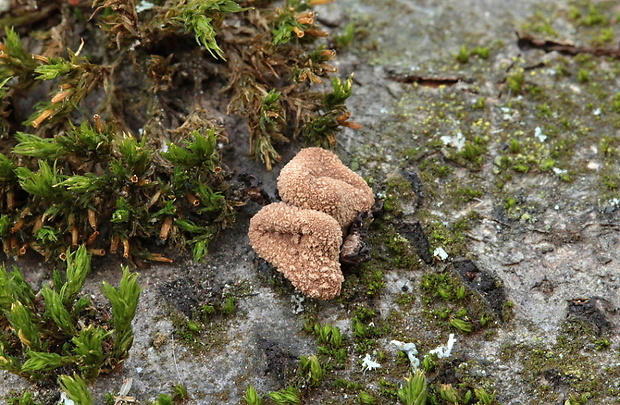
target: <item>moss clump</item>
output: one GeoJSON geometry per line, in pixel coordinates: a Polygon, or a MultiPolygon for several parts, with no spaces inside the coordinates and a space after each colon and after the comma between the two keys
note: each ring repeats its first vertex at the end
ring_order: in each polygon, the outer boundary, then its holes
{"type": "Polygon", "coordinates": [[[321,364],[328,370],[344,368],[347,361],[347,351],[346,347],[347,339],[342,334],[339,328],[328,323],[320,324],[308,318],[304,326],[305,331],[313,334],[320,345],[317,350],[321,364]]]}
{"type": "MultiPolygon", "coordinates": [[[[244,294],[247,287],[241,283],[225,294],[208,302],[192,307],[189,316],[173,307],[169,307],[169,317],[174,327],[174,334],[182,343],[195,353],[204,353],[226,343],[228,338],[225,332],[228,323],[242,314],[237,305],[239,296],[244,294]]],[[[161,337],[156,336],[153,340],[153,346],[158,349],[163,343],[161,337]]]]}
{"type": "Polygon", "coordinates": [[[608,5],[601,3],[596,3],[589,0],[583,0],[581,1],[573,1],[569,11],[569,18],[575,22],[579,26],[586,27],[605,26],[610,23],[609,17],[611,10],[608,5]]]}
{"type": "Polygon", "coordinates": [[[483,196],[484,192],[483,190],[470,188],[468,187],[463,187],[456,190],[456,195],[458,196],[459,200],[463,202],[467,202],[471,201],[475,199],[478,199],[483,196]]]}
{"type": "Polygon", "coordinates": [[[397,295],[396,294],[395,301],[397,305],[398,305],[400,310],[404,312],[407,312],[412,308],[416,301],[416,297],[414,294],[408,293],[401,293],[397,295]]]}
{"type": "Polygon", "coordinates": [[[560,387],[568,392],[573,399],[585,396],[596,402],[598,398],[613,397],[620,394],[615,382],[620,377],[616,366],[600,367],[601,350],[605,351],[610,350],[605,342],[607,332],[603,331],[591,322],[574,318],[565,320],[562,325],[560,334],[555,344],[539,344],[508,346],[503,349],[503,357],[506,361],[517,360],[523,363],[523,374],[527,382],[532,386],[534,398],[538,401],[545,402],[554,401],[557,397],[557,392],[560,387]]]}
{"type": "Polygon", "coordinates": [[[517,70],[512,72],[507,76],[506,81],[508,87],[510,91],[514,94],[520,94],[523,88],[525,77],[523,70],[517,70]]]}
{"type": "Polygon", "coordinates": [[[356,308],[351,319],[351,325],[354,338],[355,352],[359,355],[370,353],[377,348],[377,339],[388,335],[390,330],[389,325],[385,320],[381,318],[377,312],[365,306],[356,308]]]}
{"type": "Polygon", "coordinates": [[[398,216],[403,214],[403,204],[414,204],[419,198],[414,191],[411,182],[404,177],[401,173],[393,173],[389,175],[385,184],[385,190],[383,200],[383,209],[392,216],[398,216]]]}
{"type": "Polygon", "coordinates": [[[522,32],[527,32],[541,34],[552,37],[556,37],[558,34],[554,26],[554,20],[549,17],[549,13],[545,10],[543,11],[539,5],[537,10],[528,18],[526,22],[522,24],[521,28],[522,32]]]}
{"type": "Polygon", "coordinates": [[[234,217],[217,146],[224,136],[213,127],[187,132],[179,144],[168,144],[168,152],[159,152],[146,143],[124,133],[118,134],[105,127],[84,123],[69,132],[50,139],[22,133],[15,135],[20,142],[14,148],[14,155],[36,159],[36,165],[32,169],[22,166],[12,168],[16,175],[11,186],[15,193],[26,193],[25,197],[12,212],[3,214],[13,224],[3,245],[7,254],[23,254],[22,248],[29,245],[47,258],[58,257],[66,247],[84,243],[96,254],[121,251],[124,257],[149,260],[171,261],[161,255],[150,253],[142,244],[150,239],[169,240],[178,245],[190,244],[196,260],[200,260],[207,252],[207,245],[219,229],[230,224],[234,217]],[[85,166],[97,171],[84,173],[85,166]]]}
{"type": "Polygon", "coordinates": [[[80,294],[90,268],[90,256],[82,245],[77,251],[66,254],[67,267],[65,274],[55,272],[52,286],[46,285],[37,293],[26,283],[21,272],[16,268],[11,272],[7,272],[4,266],[0,267],[0,324],[5,331],[0,340],[0,368],[34,381],[55,381],[60,374],[75,374],[82,380],[90,381],[100,374],[115,370],[128,356],[133,340],[132,322],[137,306],[140,291],[137,281],[137,274],[130,274],[127,268],[123,268],[123,274],[118,289],[104,282],[102,287],[104,295],[110,300],[112,317],[107,311],[97,307],[88,296],[80,294]]]}
{"type": "Polygon", "coordinates": [[[368,241],[372,254],[370,261],[362,265],[362,269],[371,270],[373,269],[385,271],[400,269],[414,270],[419,269],[421,265],[421,261],[417,252],[418,247],[412,245],[411,240],[415,237],[410,233],[416,233],[419,229],[411,229],[402,226],[400,230],[395,229],[394,219],[388,214],[377,219],[371,224],[368,241]]]}
{"type": "Polygon", "coordinates": [[[496,318],[483,299],[479,294],[467,288],[459,277],[450,273],[430,273],[423,276],[420,282],[420,288],[422,295],[422,301],[425,305],[425,314],[428,320],[442,327],[463,333],[467,333],[488,328],[493,326],[496,318]]]}
{"type": "Polygon", "coordinates": [[[166,2],[138,10],[134,2],[111,0],[94,2],[94,12],[84,3],[50,9],[46,24],[37,25],[39,33],[31,49],[43,48],[43,54],[32,54],[18,34],[28,33],[33,22],[23,6],[16,6],[2,17],[0,72],[0,134],[2,139],[0,159],[0,230],[5,252],[11,255],[23,254],[30,246],[49,258],[58,256],[65,248],[86,242],[96,254],[120,251],[126,258],[169,261],[170,259],[150,253],[145,241],[168,242],[176,246],[190,245],[196,260],[203,258],[214,235],[234,220],[233,206],[239,204],[229,189],[230,173],[221,161],[220,152],[227,139],[223,126],[216,123],[216,114],[194,106],[207,104],[216,106],[220,114],[238,114],[238,120],[245,120],[250,133],[250,155],[263,161],[269,171],[280,158],[276,146],[299,136],[312,144],[333,148],[337,131],[344,126],[358,128],[343,104],[352,91],[352,79],[331,78],[331,89],[321,91],[319,85],[337,70],[328,64],[336,56],[321,39],[328,35],[317,26],[309,1],[288,0],[282,9],[267,2],[238,2],[230,0],[166,2]]]}
{"type": "Polygon", "coordinates": [[[446,224],[434,215],[426,211],[420,211],[418,215],[422,217],[422,222],[427,224],[430,245],[432,251],[440,247],[444,249],[451,257],[467,256],[469,250],[467,246],[467,239],[465,235],[466,231],[475,225],[479,218],[475,211],[471,212],[452,224],[446,224]]]}

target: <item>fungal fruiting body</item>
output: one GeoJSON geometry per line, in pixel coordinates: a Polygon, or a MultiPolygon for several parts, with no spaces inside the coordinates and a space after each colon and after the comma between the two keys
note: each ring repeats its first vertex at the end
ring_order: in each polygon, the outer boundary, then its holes
{"type": "Polygon", "coordinates": [[[311,297],[319,299],[328,299],[339,295],[341,283],[344,279],[340,269],[339,256],[340,245],[342,241],[342,234],[340,226],[334,218],[320,211],[304,209],[282,203],[274,203],[266,206],[251,219],[249,235],[250,242],[257,254],[278,268],[292,283],[296,288],[311,297]]]}
{"type": "Polygon", "coordinates": [[[369,211],[374,202],[374,196],[371,189],[361,177],[345,166],[335,154],[327,150],[315,147],[302,149],[281,171],[278,181],[278,189],[282,200],[288,204],[308,209],[312,209],[324,212],[335,218],[344,230],[348,227],[360,212],[369,211]]]}
{"type": "Polygon", "coordinates": [[[249,234],[250,243],[258,255],[272,264],[287,277],[298,290],[311,297],[323,300],[330,299],[338,295],[344,278],[341,271],[339,259],[341,246],[343,241],[343,234],[359,213],[369,211],[375,201],[372,191],[363,179],[344,165],[334,153],[320,148],[307,148],[301,150],[282,170],[278,179],[278,186],[283,202],[270,204],[262,208],[250,221],[249,234]]]}

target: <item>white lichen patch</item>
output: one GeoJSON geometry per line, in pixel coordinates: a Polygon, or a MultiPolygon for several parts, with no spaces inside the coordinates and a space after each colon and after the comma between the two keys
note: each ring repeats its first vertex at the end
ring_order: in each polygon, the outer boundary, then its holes
{"type": "Polygon", "coordinates": [[[538,141],[542,143],[546,141],[547,139],[547,135],[544,134],[541,128],[542,127],[537,126],[534,131],[534,135],[538,140],[538,141]]]}
{"type": "Polygon", "coordinates": [[[305,296],[304,296],[300,294],[293,294],[291,297],[291,301],[293,305],[293,309],[292,310],[293,314],[297,314],[301,313],[305,310],[304,306],[305,296]]]}
{"type": "Polygon", "coordinates": [[[433,350],[429,351],[428,355],[432,354],[436,354],[438,358],[445,358],[450,357],[454,346],[454,344],[456,341],[455,336],[454,334],[450,334],[446,345],[439,346],[433,350]]]}
{"type": "MultiPolygon", "coordinates": [[[[413,343],[407,343],[396,340],[393,340],[389,342],[399,350],[403,351],[407,355],[413,371],[417,370],[420,366],[420,361],[417,356],[418,352],[416,345],[413,343]]],[[[455,335],[450,333],[447,344],[445,345],[441,345],[428,352],[424,357],[435,354],[439,358],[447,358],[452,355],[452,351],[456,342],[455,335]]]]}
{"type": "Polygon", "coordinates": [[[433,252],[433,256],[438,258],[443,261],[445,261],[449,256],[447,252],[441,247],[437,247],[433,252]]]}
{"type": "Polygon", "coordinates": [[[465,146],[466,139],[462,132],[458,131],[454,136],[450,136],[446,135],[440,137],[440,140],[447,146],[454,146],[459,153],[465,146]]]}
{"type": "Polygon", "coordinates": [[[403,351],[407,355],[413,370],[417,370],[420,366],[420,362],[418,358],[417,359],[418,351],[416,345],[413,343],[407,343],[396,340],[393,340],[389,342],[399,350],[403,351]]]}
{"type": "Polygon", "coordinates": [[[362,361],[362,362],[361,366],[363,371],[372,371],[376,369],[381,367],[381,365],[377,362],[373,360],[372,359],[370,355],[371,354],[366,354],[362,361]]]}

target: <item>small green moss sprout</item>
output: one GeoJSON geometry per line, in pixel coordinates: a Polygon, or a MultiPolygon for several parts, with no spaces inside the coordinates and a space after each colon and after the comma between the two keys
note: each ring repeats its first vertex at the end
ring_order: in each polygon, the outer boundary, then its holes
{"type": "Polygon", "coordinates": [[[427,355],[423,357],[423,359],[421,363],[421,369],[428,373],[434,371],[437,365],[438,358],[437,354],[427,354],[427,355]]]}
{"type": "Polygon", "coordinates": [[[346,25],[342,33],[334,36],[334,43],[338,49],[346,48],[352,44],[355,38],[356,30],[356,25],[353,23],[351,23],[346,25]]]}
{"type": "Polygon", "coordinates": [[[181,11],[179,16],[172,17],[172,19],[182,23],[189,31],[194,33],[197,42],[205,48],[214,57],[225,59],[223,51],[218,44],[216,40],[217,32],[213,24],[215,23],[214,18],[221,20],[221,15],[240,12],[245,10],[237,2],[230,0],[214,0],[210,1],[189,0],[181,2],[180,7],[181,11]]]}
{"type": "Polygon", "coordinates": [[[581,83],[585,83],[589,81],[590,79],[590,74],[588,70],[584,69],[580,69],[577,73],[577,80],[581,83]]]}
{"type": "Polygon", "coordinates": [[[495,400],[494,395],[489,393],[483,388],[475,388],[474,390],[475,396],[478,401],[481,405],[491,405],[495,400]]]}
{"type": "Polygon", "coordinates": [[[587,392],[582,394],[571,394],[569,398],[564,403],[564,405],[586,405],[590,396],[587,392]]]}
{"type": "Polygon", "coordinates": [[[302,356],[300,359],[300,370],[305,379],[307,380],[310,386],[314,387],[318,387],[321,383],[325,374],[325,370],[321,365],[319,359],[315,354],[310,356],[302,356]]]}
{"type": "Polygon", "coordinates": [[[237,299],[236,298],[231,296],[232,297],[227,297],[222,307],[222,310],[225,315],[230,315],[235,312],[237,299]]]}
{"type": "Polygon", "coordinates": [[[519,69],[511,73],[507,76],[506,81],[508,87],[513,94],[521,94],[525,80],[525,75],[523,70],[519,69]]]}
{"type": "Polygon", "coordinates": [[[464,45],[463,44],[456,55],[456,58],[458,62],[463,63],[463,64],[468,62],[469,60],[470,53],[466,46],[464,45]]]}
{"type": "Polygon", "coordinates": [[[87,387],[85,380],[77,374],[72,375],[74,376],[62,375],[58,377],[60,387],[66,394],[68,398],[77,404],[84,405],[93,405],[94,403],[92,396],[87,387]]]}
{"type": "Polygon", "coordinates": [[[277,391],[272,391],[267,394],[272,401],[276,405],[297,405],[301,404],[301,393],[297,388],[293,387],[287,387],[277,391]]]}
{"type": "Polygon", "coordinates": [[[122,359],[127,357],[133,341],[133,331],[131,323],[135,315],[136,310],[140,293],[140,288],[137,281],[137,273],[130,273],[128,267],[122,266],[122,276],[118,289],[104,281],[102,287],[105,296],[109,299],[111,304],[114,323],[114,340],[115,342],[113,352],[117,358],[122,359]]]}
{"type": "Polygon", "coordinates": [[[595,41],[596,43],[601,44],[606,44],[614,41],[615,36],[613,27],[604,27],[606,28],[602,28],[598,36],[595,41]]]}
{"type": "Polygon", "coordinates": [[[450,384],[439,384],[437,387],[437,391],[441,399],[442,399],[448,403],[453,404],[461,403],[461,399],[458,390],[450,384]]]}
{"type": "Polygon", "coordinates": [[[174,403],[173,399],[170,395],[166,394],[160,394],[157,398],[152,404],[153,405],[174,405],[174,403]]]}
{"type": "Polygon", "coordinates": [[[327,345],[333,348],[340,348],[343,344],[343,339],[339,328],[326,323],[322,325],[318,324],[314,324],[313,332],[318,339],[321,344],[327,345]]]}
{"type": "Polygon", "coordinates": [[[405,379],[406,383],[402,387],[398,389],[398,399],[405,405],[422,405],[426,404],[428,394],[426,377],[423,371],[417,370],[414,374],[405,379]]]}
{"type": "Polygon", "coordinates": [[[245,393],[243,397],[243,401],[244,400],[246,405],[262,405],[263,401],[262,398],[257,392],[253,386],[248,386],[245,393]]]}
{"type": "Polygon", "coordinates": [[[374,405],[379,403],[377,398],[370,394],[364,391],[360,391],[356,400],[358,404],[370,405],[374,405]]]}
{"type": "Polygon", "coordinates": [[[606,349],[611,345],[611,341],[610,340],[606,338],[601,338],[603,339],[598,339],[594,341],[595,347],[596,345],[597,350],[601,351],[606,349]]]}
{"type": "Polygon", "coordinates": [[[475,55],[481,58],[482,59],[488,59],[490,55],[490,51],[489,47],[477,47],[471,50],[471,54],[475,55]]]}
{"type": "Polygon", "coordinates": [[[43,405],[38,402],[35,401],[33,397],[34,396],[32,392],[28,391],[24,391],[21,396],[15,396],[7,397],[7,403],[10,405],[43,405]]]}
{"type": "Polygon", "coordinates": [[[472,332],[473,328],[472,324],[466,320],[461,319],[457,318],[450,318],[449,320],[449,324],[453,327],[459,331],[463,333],[468,333],[472,332]]]}

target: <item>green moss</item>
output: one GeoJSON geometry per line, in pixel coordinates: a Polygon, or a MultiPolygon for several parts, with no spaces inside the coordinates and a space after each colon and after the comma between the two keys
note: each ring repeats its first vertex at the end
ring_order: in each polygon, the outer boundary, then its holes
{"type": "Polygon", "coordinates": [[[615,37],[614,33],[614,29],[611,27],[605,27],[607,28],[602,28],[598,36],[595,40],[595,43],[600,44],[605,44],[613,42],[615,37]]]}
{"type": "Polygon", "coordinates": [[[41,405],[41,403],[35,400],[35,393],[28,391],[24,391],[21,395],[15,394],[10,394],[4,397],[8,405],[41,405]]]}
{"type": "Polygon", "coordinates": [[[514,307],[515,305],[513,301],[508,300],[503,304],[502,311],[502,318],[505,322],[509,322],[511,320],[515,318],[514,307]]]}
{"type": "Polygon", "coordinates": [[[439,274],[428,274],[423,277],[420,283],[420,288],[423,294],[423,302],[430,305],[434,300],[434,298],[440,298],[446,301],[455,301],[464,299],[468,292],[459,279],[447,273],[443,273],[439,274]]]}
{"type": "Polygon", "coordinates": [[[478,110],[482,110],[484,109],[486,105],[486,101],[484,97],[479,97],[476,101],[472,106],[472,108],[478,110]]]}
{"type": "Polygon", "coordinates": [[[448,330],[466,333],[491,327],[495,318],[480,295],[467,289],[459,277],[450,273],[431,273],[423,276],[420,282],[420,288],[422,295],[422,302],[426,305],[424,312],[428,321],[432,324],[448,330]]]}
{"type": "Polygon", "coordinates": [[[551,107],[546,103],[542,103],[537,106],[537,115],[539,118],[548,119],[552,118],[553,114],[551,107]]]}
{"type": "Polygon", "coordinates": [[[475,189],[467,187],[463,187],[456,190],[456,194],[460,201],[464,202],[468,202],[472,200],[477,199],[483,196],[484,193],[483,190],[475,189]]]}
{"type": "Polygon", "coordinates": [[[373,270],[389,270],[397,268],[414,269],[419,267],[420,261],[407,240],[397,232],[392,223],[388,222],[390,218],[381,218],[373,222],[369,235],[369,244],[373,252],[371,261],[363,264],[361,267],[360,278],[370,279],[375,278],[372,275],[373,270]]]}
{"type": "Polygon", "coordinates": [[[336,379],[332,382],[332,386],[335,388],[341,388],[350,391],[358,392],[363,388],[363,384],[362,384],[358,382],[353,382],[343,379],[338,378],[340,379],[336,379]]]}
{"type": "Polygon", "coordinates": [[[384,278],[382,270],[374,270],[370,272],[363,272],[362,282],[366,288],[365,294],[368,296],[372,296],[380,293],[385,286],[384,278]]]}
{"type": "Polygon", "coordinates": [[[564,385],[573,398],[587,396],[596,403],[600,397],[618,392],[615,382],[620,376],[620,371],[616,369],[601,368],[599,361],[593,361],[594,357],[599,356],[598,351],[606,348],[606,338],[601,336],[600,330],[591,323],[576,319],[568,319],[562,325],[561,332],[555,344],[540,343],[529,345],[506,346],[502,352],[502,360],[507,361],[519,360],[524,365],[523,374],[526,382],[532,386],[536,402],[547,403],[557,396],[557,387],[549,386],[546,382],[555,380],[564,385]],[[598,345],[602,340],[604,348],[598,345]]]}
{"type": "Polygon", "coordinates": [[[586,2],[583,2],[581,6],[581,10],[575,10],[575,8],[571,9],[571,17],[577,20],[577,23],[588,27],[604,25],[608,24],[609,21],[606,13],[604,13],[602,8],[598,4],[586,2]]]}
{"type": "MultiPolygon", "coordinates": [[[[265,1],[247,8],[232,0],[210,2],[190,1],[166,2],[145,12],[137,12],[135,2],[95,1],[93,13],[76,3],[66,15],[59,9],[51,9],[28,40],[22,41],[16,32],[29,32],[34,17],[20,5],[3,17],[3,34],[0,64],[0,126],[6,160],[13,165],[15,176],[1,180],[0,199],[11,203],[0,207],[0,215],[6,215],[21,228],[7,252],[17,256],[30,246],[48,258],[57,257],[65,247],[84,243],[100,245],[96,250],[101,255],[120,251],[126,259],[172,261],[143,247],[155,239],[180,247],[189,246],[196,261],[206,256],[209,243],[220,230],[234,222],[236,199],[230,189],[230,174],[220,161],[221,144],[226,138],[223,126],[215,123],[216,117],[205,109],[195,108],[206,97],[246,121],[250,132],[250,156],[262,160],[269,171],[280,158],[277,145],[299,137],[314,145],[332,149],[336,144],[336,134],[343,126],[354,127],[344,102],[352,93],[352,78],[341,80],[329,64],[336,52],[325,49],[325,32],[319,30],[309,3],[294,1],[280,9],[265,1]],[[180,65],[203,67],[216,61],[227,66],[213,76],[217,89],[201,90],[201,75],[182,80],[180,65]],[[15,99],[36,87],[43,90],[34,94],[21,110],[30,116],[23,125],[12,113],[15,99]],[[163,104],[174,81],[176,99],[185,100],[173,109],[163,104]],[[67,49],[64,39],[84,35],[79,51],[67,49]],[[41,224],[62,230],[53,235],[36,233],[41,224]],[[49,50],[51,57],[32,54],[24,45],[49,50]],[[93,16],[77,25],[75,15],[87,11],[93,16]],[[172,54],[171,42],[181,44],[188,52],[172,54]],[[159,49],[157,55],[133,45],[137,43],[149,44],[150,49],[159,49]],[[312,90],[329,77],[332,88],[312,90]],[[59,27],[54,24],[61,15],[70,22],[59,27]],[[25,125],[31,127],[32,134],[17,131],[25,125]],[[261,49],[261,61],[255,61],[256,49],[261,49]],[[128,58],[136,63],[122,64],[128,58]],[[84,28],[78,35],[75,26],[84,28]]],[[[354,34],[348,28],[343,42],[354,34]]]]}
{"type": "Polygon", "coordinates": [[[471,50],[471,54],[479,57],[482,59],[488,59],[490,55],[490,48],[488,47],[477,47],[471,50]]]}
{"type": "Polygon", "coordinates": [[[225,315],[230,315],[234,313],[236,309],[236,304],[237,300],[235,297],[229,296],[231,297],[227,297],[223,305],[222,306],[222,310],[225,315]]]}
{"type": "Polygon", "coordinates": [[[341,333],[339,328],[328,323],[320,324],[313,317],[308,317],[304,325],[305,331],[314,335],[320,345],[317,349],[318,359],[325,369],[329,371],[335,368],[340,369],[345,366],[347,359],[347,353],[346,346],[348,341],[341,333]]]}
{"type": "Polygon", "coordinates": [[[549,14],[538,9],[533,15],[529,17],[527,22],[523,23],[520,29],[525,32],[529,32],[547,35],[548,36],[557,36],[558,34],[553,25],[553,21],[550,17],[549,14]]]}
{"type": "Polygon", "coordinates": [[[458,153],[460,156],[474,164],[478,167],[483,163],[482,155],[486,152],[485,142],[480,138],[475,138],[473,142],[467,141],[464,146],[462,151],[458,153]]]}
{"type": "Polygon", "coordinates": [[[522,90],[525,79],[525,75],[523,70],[518,70],[511,73],[507,76],[506,81],[508,87],[512,93],[516,94],[520,94],[522,90]]]}
{"type": "Polygon", "coordinates": [[[396,269],[416,269],[420,267],[420,260],[413,251],[407,239],[400,235],[391,223],[392,219],[391,215],[385,214],[372,223],[368,235],[367,243],[371,249],[371,260],[356,266],[355,270],[346,276],[338,300],[345,303],[356,297],[363,296],[369,298],[378,296],[385,286],[384,272],[396,269]]]}
{"type": "Polygon", "coordinates": [[[376,404],[378,403],[378,399],[364,391],[360,391],[358,395],[357,402],[361,404],[371,405],[376,404]]]}
{"type": "Polygon", "coordinates": [[[388,322],[379,316],[377,312],[365,306],[355,308],[351,322],[354,339],[355,348],[355,352],[361,355],[366,353],[370,353],[377,348],[378,343],[376,339],[389,335],[390,330],[390,326],[388,322]]]}
{"type": "Polygon", "coordinates": [[[347,48],[354,42],[357,30],[362,29],[357,27],[355,23],[348,23],[344,28],[341,33],[334,35],[333,39],[336,46],[339,49],[347,48]]]}
{"type": "Polygon", "coordinates": [[[587,70],[583,69],[580,69],[577,74],[577,80],[581,83],[585,83],[589,81],[590,79],[590,74],[587,70]]]}
{"type": "Polygon", "coordinates": [[[418,214],[426,225],[429,233],[429,240],[432,250],[441,246],[451,257],[466,256],[468,252],[467,239],[464,233],[473,226],[479,218],[473,210],[471,212],[452,224],[447,224],[434,218],[431,214],[421,210],[418,214]]]}
{"type": "MultiPolygon", "coordinates": [[[[444,179],[449,177],[454,171],[453,167],[446,164],[437,159],[433,158],[424,159],[417,167],[420,171],[420,175],[427,183],[432,182],[435,178],[440,178],[444,179]]],[[[434,190],[428,190],[428,193],[432,195],[434,190]]]]}
{"type": "Polygon", "coordinates": [[[478,221],[482,220],[482,216],[475,210],[470,210],[467,214],[456,221],[453,225],[453,230],[456,232],[460,232],[462,233],[467,231],[476,226],[478,221]]]}
{"type": "Polygon", "coordinates": [[[597,350],[602,351],[610,347],[611,343],[611,341],[607,338],[601,338],[603,339],[598,339],[593,342],[595,345],[597,349],[597,350]]]}
{"type": "Polygon", "coordinates": [[[378,382],[380,389],[380,393],[382,397],[386,399],[391,401],[395,401],[398,397],[397,393],[398,389],[398,385],[382,377],[378,382]]]}
{"type": "Polygon", "coordinates": [[[611,191],[617,191],[620,187],[620,175],[607,175],[603,176],[603,183],[606,188],[611,191]]]}
{"type": "Polygon", "coordinates": [[[53,271],[53,284],[46,284],[38,291],[33,290],[17,267],[8,273],[4,264],[0,265],[0,325],[5,332],[0,338],[0,356],[3,360],[0,368],[7,371],[33,381],[56,382],[59,375],[73,374],[80,384],[92,381],[101,373],[115,367],[128,357],[134,336],[131,324],[134,317],[140,293],[136,273],[130,273],[127,267],[122,267],[122,276],[118,289],[103,281],[102,293],[109,300],[111,311],[96,306],[82,290],[91,266],[91,259],[84,245],[75,250],[66,253],[66,272],[53,271]],[[43,304],[46,310],[40,309],[43,304]]]}
{"type": "Polygon", "coordinates": [[[459,51],[455,56],[456,60],[461,63],[467,63],[469,60],[470,53],[466,46],[462,45],[459,51]]]}
{"type": "Polygon", "coordinates": [[[620,113],[620,93],[617,93],[612,96],[610,106],[611,110],[615,112],[620,113]]]}
{"type": "Polygon", "coordinates": [[[394,299],[398,306],[401,311],[406,312],[410,311],[416,301],[416,297],[414,294],[408,293],[401,293],[396,295],[395,299],[394,299]]]}
{"type": "Polygon", "coordinates": [[[411,183],[399,173],[393,173],[388,176],[386,184],[387,189],[386,190],[384,199],[384,210],[394,215],[398,215],[402,213],[402,204],[409,203],[417,198],[413,192],[411,183]]]}
{"type": "MultiPolygon", "coordinates": [[[[227,323],[237,315],[236,306],[237,298],[233,296],[229,295],[215,302],[197,307],[189,318],[174,308],[169,308],[169,317],[175,330],[175,336],[185,345],[195,353],[204,353],[215,347],[220,347],[227,342],[224,332],[227,326],[227,323]]],[[[242,291],[245,287],[243,284],[236,287],[235,293],[242,291]]]]}

